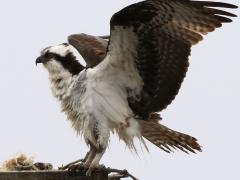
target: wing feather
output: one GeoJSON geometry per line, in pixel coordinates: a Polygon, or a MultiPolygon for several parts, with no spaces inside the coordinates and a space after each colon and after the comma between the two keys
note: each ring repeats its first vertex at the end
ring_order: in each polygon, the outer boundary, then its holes
{"type": "MultiPolygon", "coordinates": [[[[231,22],[232,20],[228,17],[235,17],[235,15],[226,11],[215,9],[215,7],[226,8],[236,8],[236,6],[231,4],[218,2],[200,1],[193,1],[185,0],[179,1],[173,0],[169,1],[163,0],[149,0],[134,4],[120,11],[113,16],[111,22],[111,34],[115,35],[110,37],[110,44],[116,42],[117,32],[119,27],[123,27],[122,31],[131,29],[137,38],[137,43],[131,46],[137,53],[136,57],[134,57],[137,71],[142,79],[144,84],[141,91],[140,98],[129,97],[129,105],[137,115],[145,118],[152,112],[159,111],[165,108],[176,96],[180,88],[186,74],[189,63],[188,62],[191,46],[197,43],[203,39],[202,35],[206,34],[215,30],[215,28],[221,27],[223,23],[231,22]]],[[[109,52],[114,53],[115,49],[110,47],[109,52]]],[[[125,46],[126,42],[122,42],[121,46],[125,46]]],[[[124,38],[121,33],[121,38],[125,40],[129,38],[124,38]]],[[[126,43],[131,44],[131,42],[126,43]]]]}
{"type": "MultiPolygon", "coordinates": [[[[124,63],[129,65],[129,61],[133,61],[135,68],[125,68],[126,73],[139,74],[143,84],[139,83],[134,83],[142,87],[136,88],[132,88],[127,87],[129,105],[135,113],[137,115],[146,119],[151,112],[160,111],[165,108],[170,104],[177,94],[185,77],[189,64],[188,59],[191,50],[191,46],[196,44],[203,39],[203,35],[213,31],[217,28],[222,26],[222,23],[227,23],[233,21],[229,18],[237,15],[216,8],[236,8],[237,6],[228,3],[204,1],[176,0],[146,0],[129,6],[114,14],[110,22],[111,28],[111,34],[107,50],[107,57],[112,57],[107,63],[123,66],[124,63]]],[[[189,150],[187,146],[182,147],[189,150]]],[[[168,149],[166,146],[162,148],[168,149]]],[[[181,143],[178,148],[181,148],[181,143]]],[[[131,76],[137,78],[138,76],[131,76]]]]}
{"type": "Polygon", "coordinates": [[[106,54],[106,48],[108,43],[109,42],[101,38],[85,34],[81,33],[83,34],[74,34],[69,36],[68,39],[69,44],[70,44],[75,47],[82,56],[84,59],[86,63],[86,67],[92,67],[100,63],[104,58],[106,54]]]}

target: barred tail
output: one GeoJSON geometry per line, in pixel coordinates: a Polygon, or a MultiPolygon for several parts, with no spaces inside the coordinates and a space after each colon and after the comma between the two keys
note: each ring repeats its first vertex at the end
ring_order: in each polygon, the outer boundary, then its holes
{"type": "Polygon", "coordinates": [[[191,152],[196,154],[196,150],[201,152],[201,148],[199,144],[197,143],[197,139],[186,134],[181,133],[170,129],[164,125],[160,124],[156,121],[141,121],[140,124],[143,137],[145,138],[158,147],[168,153],[172,152],[173,149],[179,149],[184,152],[187,153],[191,152]]]}

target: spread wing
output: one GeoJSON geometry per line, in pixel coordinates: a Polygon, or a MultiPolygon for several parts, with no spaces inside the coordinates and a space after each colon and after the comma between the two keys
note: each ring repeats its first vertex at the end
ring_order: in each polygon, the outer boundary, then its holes
{"type": "Polygon", "coordinates": [[[83,34],[78,34],[70,35],[68,38],[68,43],[75,47],[84,59],[86,63],[86,67],[92,67],[98,64],[104,59],[106,52],[106,46],[107,48],[108,41],[105,40],[99,37],[89,35],[85,34],[81,33],[83,34]]]}
{"type": "Polygon", "coordinates": [[[213,31],[217,28],[222,26],[222,23],[227,23],[232,21],[228,17],[234,17],[237,15],[216,8],[237,8],[235,5],[217,2],[181,0],[147,0],[129,6],[114,14],[111,20],[111,34],[107,53],[112,57],[111,61],[118,61],[120,67],[122,60],[126,61],[133,60],[136,67],[136,70],[142,79],[144,85],[141,90],[140,94],[135,96],[129,95],[128,101],[130,106],[136,114],[142,117],[146,117],[152,112],[160,111],[170,104],[177,94],[180,88],[182,82],[186,74],[189,63],[188,60],[190,53],[191,46],[196,44],[204,38],[201,36],[213,31]]]}

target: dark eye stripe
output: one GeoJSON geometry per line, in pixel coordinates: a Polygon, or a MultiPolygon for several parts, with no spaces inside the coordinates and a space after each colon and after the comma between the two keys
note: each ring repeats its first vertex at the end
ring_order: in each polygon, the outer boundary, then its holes
{"type": "Polygon", "coordinates": [[[48,53],[48,52],[44,54],[44,56],[47,60],[48,59],[54,58],[54,55],[52,53],[48,53]]]}
{"type": "Polygon", "coordinates": [[[46,62],[52,59],[56,60],[57,61],[67,70],[74,75],[79,73],[80,71],[84,69],[84,67],[77,61],[75,56],[71,53],[70,52],[63,57],[61,55],[47,51],[43,56],[46,62]]]}
{"type": "Polygon", "coordinates": [[[63,58],[59,55],[55,53],[49,52],[49,51],[44,54],[44,58],[48,59],[48,60],[52,58],[56,59],[57,60],[61,59],[63,58]]]}

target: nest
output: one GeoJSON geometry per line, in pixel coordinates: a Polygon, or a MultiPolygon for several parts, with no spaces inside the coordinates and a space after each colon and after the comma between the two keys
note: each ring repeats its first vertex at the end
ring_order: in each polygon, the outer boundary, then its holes
{"type": "Polygon", "coordinates": [[[35,170],[33,171],[48,170],[52,170],[53,168],[52,164],[48,163],[44,163],[38,162],[34,163],[34,158],[32,157],[28,157],[27,155],[23,154],[19,154],[14,157],[9,159],[2,163],[2,164],[0,167],[0,171],[28,171],[35,170]]]}

